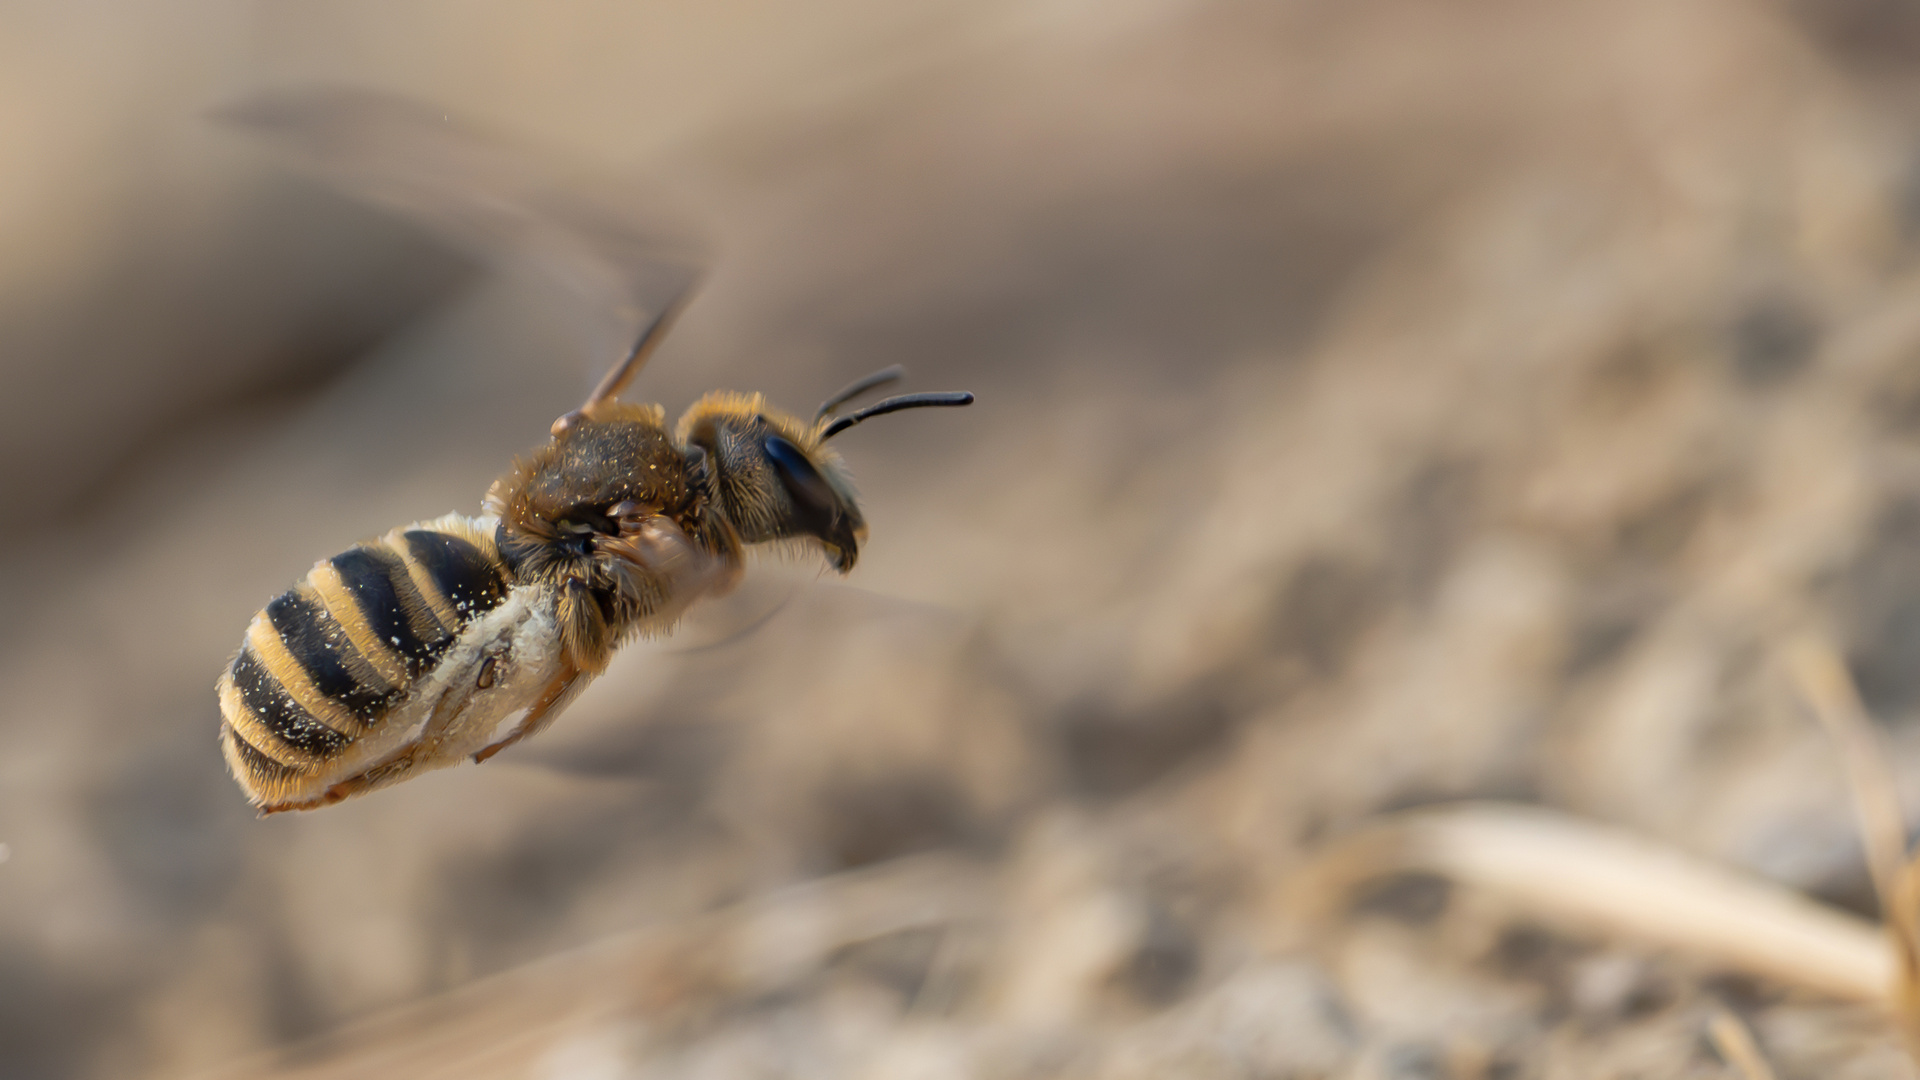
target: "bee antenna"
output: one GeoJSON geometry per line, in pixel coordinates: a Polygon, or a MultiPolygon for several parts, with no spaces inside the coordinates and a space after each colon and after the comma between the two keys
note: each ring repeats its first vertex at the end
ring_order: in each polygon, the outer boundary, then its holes
{"type": "Polygon", "coordinates": [[[969,405],[975,400],[971,392],[927,392],[896,396],[884,400],[850,415],[837,419],[826,428],[821,437],[827,439],[871,417],[906,409],[925,407],[956,407],[969,405]]]}
{"type": "Polygon", "coordinates": [[[816,423],[829,417],[843,404],[872,390],[901,380],[905,374],[904,367],[896,364],[876,372],[847,385],[829,397],[819,408],[814,419],[816,423]]]}
{"type": "Polygon", "coordinates": [[[574,426],[595,407],[615,397],[641,369],[692,296],[694,280],[691,276],[671,297],[642,331],[626,358],[607,373],[581,406],[557,419],[552,426],[552,434],[556,437],[574,426]]]}

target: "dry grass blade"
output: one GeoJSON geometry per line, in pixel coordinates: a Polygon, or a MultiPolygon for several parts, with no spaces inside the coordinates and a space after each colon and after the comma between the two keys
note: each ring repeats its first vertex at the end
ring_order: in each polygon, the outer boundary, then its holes
{"type": "Polygon", "coordinates": [[[1537,917],[1681,951],[1718,965],[1843,998],[1886,1005],[1894,985],[1895,957],[1876,926],[1785,888],[1712,863],[1629,832],[1595,825],[1545,809],[1481,802],[1415,812],[1390,819],[1336,843],[1298,883],[1309,909],[1335,903],[1366,878],[1395,871],[1424,870],[1503,894],[1537,917]]]}
{"type": "MultiPolygon", "coordinates": [[[[1880,1005],[1894,1012],[1913,1046],[1920,1045],[1920,864],[1909,859],[1903,813],[1877,738],[1848,674],[1833,650],[1814,640],[1800,640],[1783,657],[1797,684],[1838,748],[1887,922],[1883,928],[1769,883],[1638,836],[1543,809],[1499,804],[1464,804],[1395,816],[1334,843],[1296,883],[1308,912],[1338,903],[1366,878],[1397,871],[1424,870],[1505,895],[1535,917],[1679,951],[1714,964],[1833,996],[1880,1005]]],[[[1709,1034],[1731,1064],[1749,1078],[1773,1076],[1743,1024],[1724,1010],[1711,1019],[1709,1034]]]]}
{"type": "Polygon", "coordinates": [[[1838,749],[1858,817],[1869,864],[1897,961],[1893,992],[1896,1009],[1911,1046],[1920,1049],[1920,884],[1916,880],[1917,867],[1909,858],[1904,818],[1893,777],[1887,768],[1881,746],[1845,665],[1831,647],[1813,638],[1802,638],[1789,645],[1785,660],[1801,692],[1838,749]]]}
{"type": "Polygon", "coordinates": [[[1859,821],[1871,873],[1884,907],[1891,900],[1907,860],[1904,818],[1891,776],[1884,766],[1882,752],[1848,672],[1830,647],[1805,637],[1787,647],[1786,663],[1799,689],[1839,752],[1859,821]]]}
{"type": "Polygon", "coordinates": [[[1745,1080],[1776,1080],[1776,1074],[1760,1050],[1749,1028],[1736,1014],[1723,1006],[1715,1009],[1709,1020],[1708,1033],[1716,1049],[1724,1059],[1736,1069],[1745,1080]]]}

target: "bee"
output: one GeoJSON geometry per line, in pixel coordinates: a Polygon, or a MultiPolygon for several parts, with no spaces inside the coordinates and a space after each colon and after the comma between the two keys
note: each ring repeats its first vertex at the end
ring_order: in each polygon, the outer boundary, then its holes
{"type": "Polygon", "coordinates": [[[902,376],[897,366],[858,381],[830,397],[808,421],[774,408],[760,396],[721,391],[701,397],[669,431],[661,406],[624,403],[618,396],[669,327],[687,293],[663,309],[581,406],[553,422],[550,441],[519,460],[489,489],[479,518],[454,514],[410,524],[321,562],[258,613],[217,684],[221,746],[233,776],[261,814],[318,808],[469,759],[478,763],[545,728],[600,673],[625,641],[667,634],[691,604],[728,592],[741,577],[746,549],[769,544],[817,552],[839,574],[851,572],[868,531],[843,464],[827,440],[868,418],[907,408],[970,405],[969,392],[898,395],[842,417],[839,407],[902,376]]]}

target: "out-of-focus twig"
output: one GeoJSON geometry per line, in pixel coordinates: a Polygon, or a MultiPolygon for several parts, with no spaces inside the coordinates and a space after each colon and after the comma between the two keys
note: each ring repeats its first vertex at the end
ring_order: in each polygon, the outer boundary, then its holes
{"type": "MultiPolygon", "coordinates": [[[[1684,952],[1703,960],[1807,989],[1882,1006],[1894,1014],[1914,1048],[1920,1046],[1920,862],[1909,855],[1899,797],[1872,726],[1844,666],[1830,646],[1802,638],[1783,651],[1786,665],[1839,752],[1885,917],[1882,928],[1782,887],[1723,867],[1645,838],[1541,808],[1471,802],[1394,816],[1334,842],[1296,881],[1296,897],[1310,910],[1336,903],[1368,876],[1422,869],[1504,894],[1536,916],[1684,952]]],[[[1727,1060],[1751,1079],[1773,1077],[1746,1027],[1724,1010],[1710,1021],[1710,1034],[1727,1060]]]]}
{"type": "Polygon", "coordinates": [[[1760,1050],[1747,1025],[1729,1009],[1722,1006],[1714,1010],[1708,1021],[1708,1035],[1722,1058],[1739,1071],[1744,1080],[1776,1080],[1776,1074],[1760,1050]]]}
{"type": "Polygon", "coordinates": [[[1847,999],[1886,1005],[1894,985],[1894,956],[1877,926],[1789,889],[1710,862],[1627,831],[1596,825],[1558,812],[1508,804],[1466,803],[1395,816],[1334,843],[1296,883],[1302,903],[1322,907],[1350,894],[1352,886],[1368,878],[1396,871],[1425,870],[1504,894],[1538,917],[1681,951],[1719,965],[1847,999]]]}
{"type": "Polygon", "coordinates": [[[1785,660],[1798,688],[1838,750],[1856,812],[1872,877],[1883,905],[1891,898],[1907,859],[1904,819],[1891,776],[1884,764],[1880,746],[1851,679],[1839,658],[1830,648],[1810,638],[1800,638],[1787,647],[1785,660]]]}
{"type": "Polygon", "coordinates": [[[1911,1048],[1920,1054],[1920,879],[1920,870],[1909,856],[1904,819],[1895,783],[1874,730],[1850,676],[1835,650],[1820,640],[1805,636],[1789,644],[1784,658],[1800,690],[1838,750],[1855,807],[1870,870],[1881,905],[1886,931],[1891,941],[1895,968],[1889,992],[1911,1048]]]}

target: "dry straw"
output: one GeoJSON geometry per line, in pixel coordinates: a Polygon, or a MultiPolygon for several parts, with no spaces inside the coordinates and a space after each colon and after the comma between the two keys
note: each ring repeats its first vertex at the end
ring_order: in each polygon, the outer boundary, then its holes
{"type": "MultiPolygon", "coordinates": [[[[1393,816],[1334,842],[1296,881],[1295,899],[1309,915],[1323,912],[1365,879],[1410,870],[1431,872],[1503,895],[1536,918],[1683,953],[1708,964],[1888,1010],[1920,1058],[1920,865],[1908,848],[1899,799],[1881,747],[1844,666],[1830,646],[1803,638],[1783,650],[1784,665],[1838,750],[1886,922],[1881,927],[1772,882],[1707,860],[1644,836],[1545,809],[1499,803],[1467,803],[1393,816]]],[[[1722,1008],[1709,1019],[1708,1034],[1725,1059],[1751,1079],[1773,1077],[1746,1025],[1722,1008]]]]}
{"type": "Polygon", "coordinates": [[[1725,1060],[1736,1068],[1745,1080],[1776,1080],[1776,1074],[1760,1050],[1746,1024],[1730,1010],[1721,1005],[1715,1009],[1708,1022],[1708,1034],[1716,1049],[1725,1060]]]}
{"type": "Polygon", "coordinates": [[[1896,787],[1877,736],[1842,661],[1831,647],[1813,638],[1801,638],[1786,648],[1785,661],[1798,687],[1837,748],[1854,803],[1869,866],[1882,911],[1893,970],[1886,989],[1895,1016],[1916,1056],[1920,1056],[1920,949],[1920,872],[1908,846],[1904,818],[1896,787]]]}

